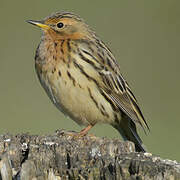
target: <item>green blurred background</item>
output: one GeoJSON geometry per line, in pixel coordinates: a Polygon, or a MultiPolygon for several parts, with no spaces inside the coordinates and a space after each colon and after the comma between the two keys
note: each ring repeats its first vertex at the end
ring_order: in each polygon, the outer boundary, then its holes
{"type": "MultiPolygon", "coordinates": [[[[137,0],[101,1],[88,1],[80,0],[76,1],[58,0],[36,0],[26,1],[22,0],[14,1],[10,1],[0,0],[0,84],[0,134],[7,132],[14,133],[29,132],[32,134],[43,134],[52,133],[58,128],[78,131],[82,129],[71,120],[67,118],[52,105],[37,79],[34,68],[34,56],[36,48],[40,40],[41,33],[39,29],[28,24],[24,21],[30,19],[39,20],[52,13],[57,11],[66,10],[75,12],[85,19],[88,24],[92,27],[104,42],[110,47],[120,64],[122,72],[129,83],[139,102],[145,117],[149,124],[151,131],[147,136],[139,129],[142,138],[149,151],[164,158],[176,159],[180,162],[180,144],[179,140],[180,136],[179,127],[180,127],[179,114],[180,84],[179,80],[180,74],[179,68],[180,50],[180,1],[176,0],[153,0],[149,1],[137,0]]],[[[119,134],[111,127],[107,125],[97,125],[91,131],[94,135],[120,138],[119,134]]]]}

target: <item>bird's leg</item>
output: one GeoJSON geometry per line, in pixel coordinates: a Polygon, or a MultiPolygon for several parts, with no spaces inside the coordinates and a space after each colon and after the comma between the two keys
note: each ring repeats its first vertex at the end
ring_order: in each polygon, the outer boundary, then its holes
{"type": "Polygon", "coordinates": [[[85,136],[88,132],[93,126],[94,125],[88,125],[88,126],[81,130],[78,134],[79,137],[85,136]]]}
{"type": "MultiPolygon", "coordinates": [[[[89,125],[83,129],[79,132],[78,133],[74,132],[68,132],[68,135],[71,136],[76,139],[76,138],[80,138],[86,135],[87,135],[88,131],[93,127],[93,125],[89,125]]],[[[89,135],[92,136],[94,135],[89,135]]]]}

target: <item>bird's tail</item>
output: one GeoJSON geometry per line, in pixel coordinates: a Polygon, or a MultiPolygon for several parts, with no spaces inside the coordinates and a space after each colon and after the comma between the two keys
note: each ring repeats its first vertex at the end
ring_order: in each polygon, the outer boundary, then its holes
{"type": "Polygon", "coordinates": [[[120,124],[113,126],[113,127],[117,129],[122,136],[124,140],[126,140],[134,142],[136,151],[139,152],[146,152],[145,148],[142,143],[142,141],[137,132],[136,126],[134,122],[128,117],[126,119],[122,119],[120,123],[120,124]]]}

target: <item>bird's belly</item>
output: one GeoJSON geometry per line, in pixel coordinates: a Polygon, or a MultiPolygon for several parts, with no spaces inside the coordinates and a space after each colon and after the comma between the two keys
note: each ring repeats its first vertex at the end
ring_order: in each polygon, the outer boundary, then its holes
{"type": "Polygon", "coordinates": [[[89,124],[93,125],[97,123],[105,123],[112,124],[114,120],[114,113],[112,108],[110,104],[103,96],[99,91],[96,84],[92,81],[87,79],[85,76],[78,72],[78,73],[70,71],[63,69],[60,74],[57,72],[47,74],[48,80],[43,86],[46,90],[48,86],[51,92],[48,95],[54,103],[58,109],[67,115],[80,125],[89,125],[89,124]]]}

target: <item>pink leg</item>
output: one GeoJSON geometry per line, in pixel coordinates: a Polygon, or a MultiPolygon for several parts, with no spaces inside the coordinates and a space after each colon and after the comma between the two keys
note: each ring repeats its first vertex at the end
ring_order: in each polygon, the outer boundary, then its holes
{"type": "Polygon", "coordinates": [[[78,136],[85,136],[88,132],[93,126],[92,125],[88,125],[88,126],[81,130],[78,134],[78,136]]]}

